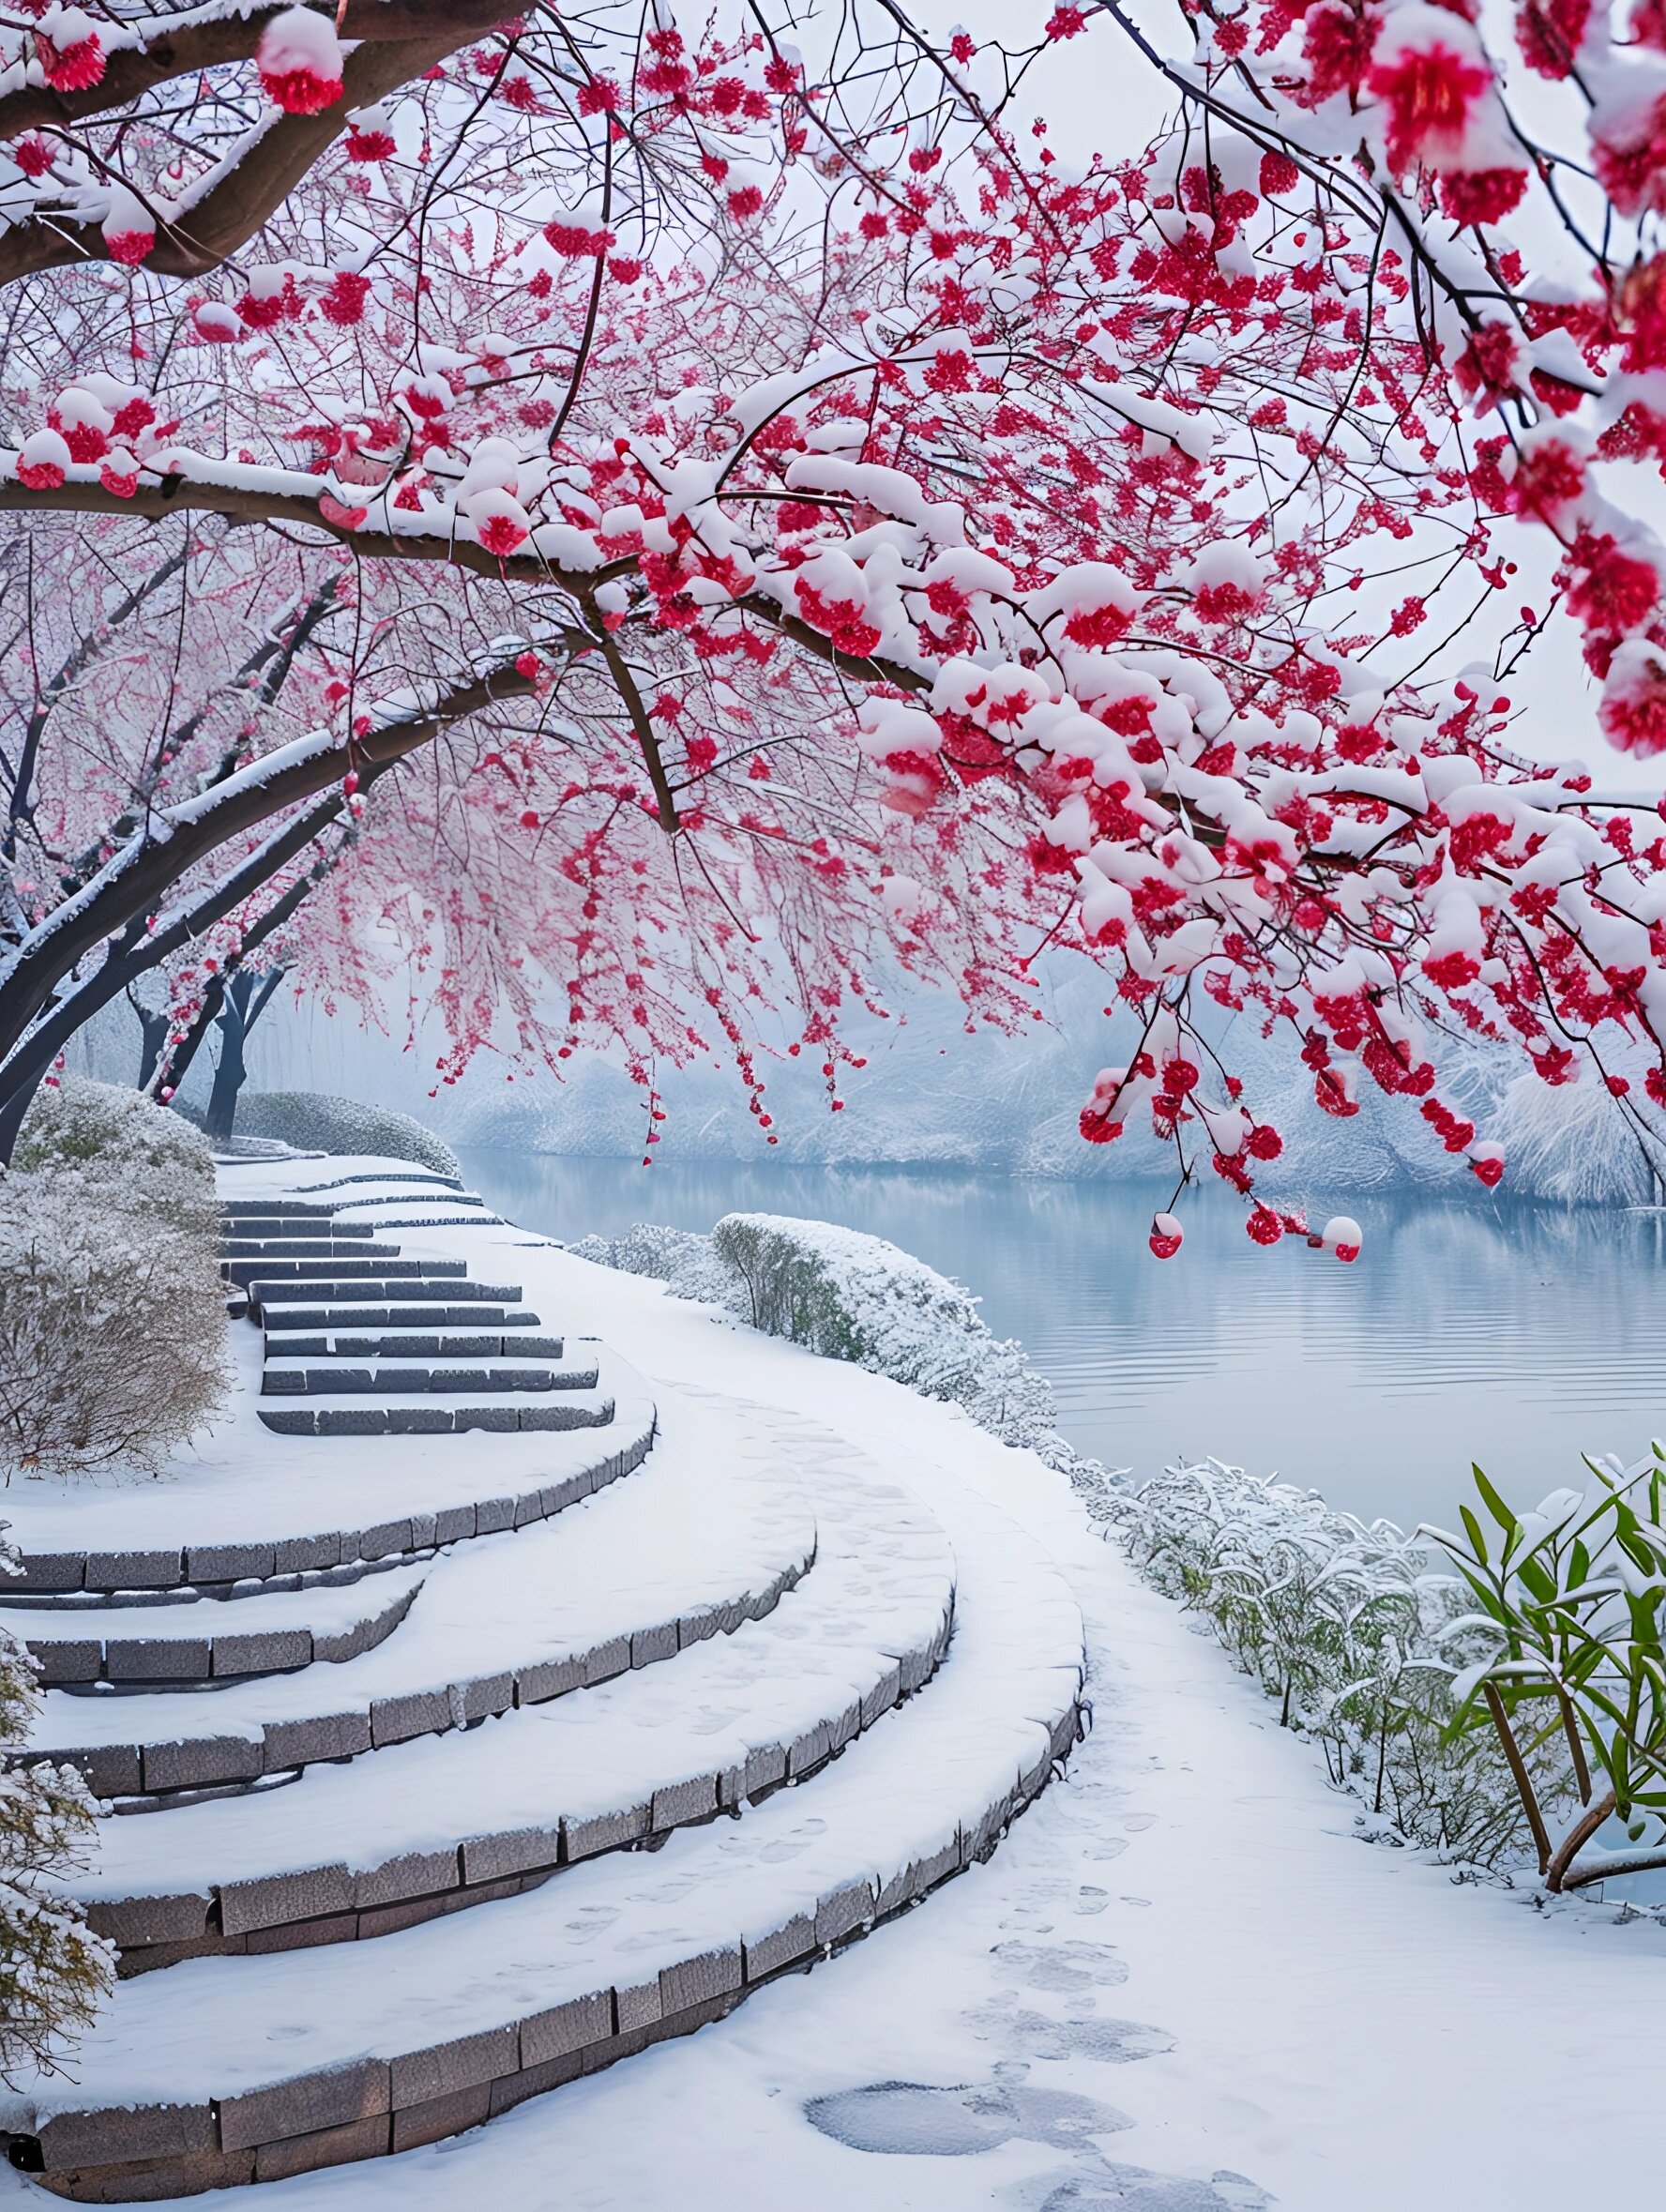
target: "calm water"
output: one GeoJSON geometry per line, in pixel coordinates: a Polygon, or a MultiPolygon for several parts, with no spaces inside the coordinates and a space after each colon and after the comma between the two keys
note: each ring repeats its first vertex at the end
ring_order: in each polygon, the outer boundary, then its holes
{"type": "Polygon", "coordinates": [[[1288,1242],[1264,1252],[1244,1236],[1242,1209],[1223,1191],[1189,1201],[1184,1251],[1161,1265],[1144,1250],[1154,1195],[1148,1188],[901,1170],[825,1171],[716,1163],[643,1168],[630,1161],[474,1150],[464,1170],[492,1203],[515,1220],[564,1238],[615,1234],[641,1218],[704,1231],[726,1210],[751,1209],[828,1220],[886,1236],[979,1293],[992,1328],[1020,1338],[1056,1389],[1063,1429],[1083,1451],[1148,1473],[1176,1453],[1213,1454],[1322,1490],[1333,1503],[1370,1517],[1447,1520],[1476,1459],[1522,1504],[1577,1473],[1581,1449],[1639,1456],[1666,1426],[1666,1223],[1658,1215],[1512,1207],[1482,1194],[1447,1204],[1403,1196],[1351,1200],[1366,1246],[1353,1267],[1288,1242]]]}

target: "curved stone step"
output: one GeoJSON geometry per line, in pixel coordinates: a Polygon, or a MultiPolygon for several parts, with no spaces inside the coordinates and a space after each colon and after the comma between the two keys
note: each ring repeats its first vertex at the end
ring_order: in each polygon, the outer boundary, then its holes
{"type": "Polygon", "coordinates": [[[431,1186],[447,1196],[472,1196],[459,1179],[432,1171],[399,1171],[380,1167],[338,1175],[325,1180],[314,1180],[293,1186],[300,1193],[332,1191],[365,1184],[389,1185],[397,1187],[415,1185],[431,1186]]]}
{"type": "Polygon", "coordinates": [[[274,1433],[294,1437],[359,1437],[566,1432],[608,1426],[615,1414],[613,1399],[598,1389],[556,1387],[538,1392],[516,1389],[475,1403],[473,1393],[462,1391],[455,1402],[431,1392],[368,1402],[362,1393],[310,1396],[294,1404],[261,1405],[257,1418],[274,1433]]]}
{"type": "Polygon", "coordinates": [[[268,1339],[291,1333],[332,1333],[341,1329],[424,1329],[476,1327],[479,1329],[540,1328],[540,1315],[528,1308],[451,1296],[455,1285],[447,1285],[446,1303],[400,1297],[381,1306],[345,1301],[311,1304],[301,1301],[268,1305],[259,1318],[268,1339]]]}
{"type": "Polygon", "coordinates": [[[351,1583],[316,1583],[310,1588],[216,1598],[193,1593],[189,1600],[163,1605],[86,1606],[52,1612],[0,1606],[0,1628],[23,1641],[39,1662],[43,1685],[141,1684],[193,1687],[356,1659],[382,1643],[402,1620],[429,1570],[425,1563],[364,1575],[351,1583]]]}
{"type": "Polygon", "coordinates": [[[285,1277],[254,1273],[244,1284],[254,1309],[263,1315],[301,1305],[386,1304],[391,1301],[442,1300],[447,1304],[482,1304],[504,1307],[519,1306],[523,1299],[522,1286],[477,1281],[467,1276],[463,1262],[426,1263],[413,1261],[332,1271],[321,1270],[285,1277]]]}
{"type": "Polygon", "coordinates": [[[48,1689],[15,1765],[47,1760],[78,1767],[99,1796],[119,1800],[256,1784],[315,1761],[338,1759],[471,1723],[675,1655],[681,1645],[768,1612],[814,1558],[815,1521],[795,1484],[780,1473],[726,1463],[720,1423],[679,1405],[675,1425],[634,1479],[585,1501],[557,1522],[469,1545],[433,1565],[399,1633],[352,1662],[236,1684],[211,1694],[91,1698],[48,1689]]]}
{"type": "Polygon", "coordinates": [[[57,2193],[91,2203],[179,2194],[378,2156],[459,2131],[572,2078],[719,2016],[760,1982],[871,1928],[991,1849],[1007,1820],[1040,1789],[1078,1732],[1082,1674],[1081,1620],[1059,1574],[1024,1535],[968,1492],[947,1524],[962,1569],[958,1633],[933,1682],[808,1782],[729,1821],[674,1834],[659,1852],[600,1857],[529,1892],[384,1937],[369,1974],[357,1950],[341,1946],[257,1958],[202,1959],[125,1981],[81,2047],[77,2081],[32,2078],[0,2098],[10,2157],[57,2193]]]}
{"type": "Polygon", "coordinates": [[[107,1493],[99,1500],[100,1548],[84,1548],[84,1500],[41,1496],[17,1497],[8,1507],[23,1570],[6,1596],[151,1591],[271,1578],[391,1558],[538,1523],[613,1482],[640,1464],[654,1439],[655,1407],[639,1376],[615,1356],[598,1347],[601,1386],[614,1403],[613,1420],[602,1429],[501,1437],[488,1456],[460,1452],[441,1435],[360,1440],[319,1438],[296,1453],[250,1419],[247,1439],[235,1426],[220,1456],[205,1447],[171,1484],[107,1493]],[[341,1525],[348,1508],[357,1517],[353,1526],[341,1525]]]}
{"type": "Polygon", "coordinates": [[[221,1235],[229,1241],[257,1250],[282,1247],[298,1257],[337,1243],[374,1249],[375,1223],[343,1220],[332,1213],[323,1217],[289,1217],[270,1215],[221,1217],[221,1235]]]}
{"type": "Polygon", "coordinates": [[[330,1283],[445,1283],[467,1279],[466,1264],[460,1260],[421,1260],[398,1257],[398,1247],[378,1246],[364,1256],[356,1246],[348,1254],[327,1253],[315,1258],[221,1258],[221,1271],[249,1291],[255,1303],[265,1303],[289,1290],[291,1296],[307,1294],[317,1283],[326,1295],[330,1283]]]}
{"type": "Polygon", "coordinates": [[[518,1343],[513,1356],[465,1359],[459,1354],[423,1358],[371,1356],[361,1364],[348,1356],[269,1356],[263,1367],[262,1396],[292,1399],[380,1392],[402,1399],[419,1393],[596,1391],[599,1378],[596,1359],[521,1356],[518,1343]]]}
{"type": "Polygon", "coordinates": [[[280,1334],[268,1349],[265,1371],[307,1359],[399,1361],[482,1359],[562,1360],[566,1353],[562,1336],[527,1332],[507,1334],[438,1328],[425,1331],[386,1330],[280,1334]]]}
{"type": "MultiPolygon", "coordinates": [[[[266,1950],[372,1936],[515,1890],[601,1851],[648,1842],[807,1777],[929,1678],[948,1641],[954,1597],[954,1557],[931,1514],[837,1440],[793,1423],[786,1448],[817,1499],[815,1566],[766,1617],[681,1654],[674,1663],[494,1720],[481,1728],[392,1749],[345,1766],[311,1768],[294,1790],[200,1804],[167,1820],[110,1822],[93,1875],[77,1885],[97,1927],[122,1946],[124,1975],[213,1952],[266,1950]]],[[[755,1461],[782,1427],[748,1422],[735,1446],[755,1461]]]]}

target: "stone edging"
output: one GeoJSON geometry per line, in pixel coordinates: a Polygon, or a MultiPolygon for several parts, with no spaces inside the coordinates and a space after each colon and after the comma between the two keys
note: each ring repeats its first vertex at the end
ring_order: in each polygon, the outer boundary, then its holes
{"type": "Polygon", "coordinates": [[[255,1542],[103,1552],[22,1553],[20,1576],[8,1583],[5,1595],[57,1595],[89,1590],[113,1596],[127,1592],[192,1588],[215,1591],[250,1580],[282,1586],[284,1578],[340,1566],[424,1555],[439,1546],[530,1525],[620,1478],[642,1463],[653,1442],[658,1422],[649,1406],[645,1425],[630,1442],[586,1469],[514,1495],[497,1495],[432,1512],[402,1516],[361,1530],[332,1530],[255,1542]]]}
{"type": "Polygon", "coordinates": [[[7,1765],[68,1765],[82,1772],[95,1795],[105,1799],[174,1798],[181,1793],[240,1787],[321,1761],[338,1761],[499,1715],[514,1706],[538,1704],[674,1656],[680,1649],[767,1614],[814,1564],[814,1547],[804,1559],[789,1564],[748,1599],[735,1599],[608,1640],[582,1653],[388,1696],[335,1713],[263,1722],[258,1734],[207,1734],[156,1742],[49,1747],[7,1755],[7,1765]]]}
{"type": "Polygon", "coordinates": [[[1087,1714],[1079,1689],[1053,1725],[1046,1755],[936,1855],[897,1870],[883,1883],[865,1879],[840,1886],[770,1934],[751,1943],[735,1942],[673,1963],[642,1986],[613,1987],[439,2046],[325,2070],[233,2098],[196,2105],[133,2107],[53,2114],[37,2134],[9,2137],[8,2159],[53,2193],[83,2203],[129,2203],[268,2180],[401,2151],[461,2132],[555,2087],[724,2016],[757,1986],[845,1947],[992,1852],[1009,1822],[1036,1797],[1083,1732],[1087,1714]]]}
{"type": "Polygon", "coordinates": [[[931,1633],[918,1647],[898,1656],[872,1689],[838,1716],[821,1720],[796,1740],[754,1748],[742,1767],[711,1770],[659,1789],[639,1804],[581,1821],[561,1816],[547,1826],[467,1837],[440,1852],[401,1856],[356,1872],[342,1863],[308,1868],[175,1896],[149,1896],[91,1904],[88,1923],[119,1945],[122,1978],[201,1956],[260,1953],[373,1938],[451,1912],[540,1886],[562,1868],[612,1851],[657,1844],[674,1831],[763,1801],[783,1786],[807,1780],[931,1678],[947,1650],[953,1625],[953,1596],[931,1633]]]}

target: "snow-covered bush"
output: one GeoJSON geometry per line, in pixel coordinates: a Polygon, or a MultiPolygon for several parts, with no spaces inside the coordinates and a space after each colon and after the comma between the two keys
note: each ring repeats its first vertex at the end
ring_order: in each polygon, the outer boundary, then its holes
{"type": "MultiPolygon", "coordinates": [[[[1118,1529],[1136,1567],[1159,1589],[1204,1615],[1234,1658],[1280,1704],[1280,1720],[1321,1744],[1333,1782],[1353,1792],[1400,1839],[1446,1858],[1491,1867],[1518,1863],[1531,1849],[1531,1831],[1500,1744],[1462,1727],[1451,1675],[1477,1642],[1453,1579],[1431,1572],[1429,1553],[1387,1521],[1369,1524],[1329,1507],[1320,1496],[1212,1461],[1172,1468],[1132,1492],[1100,1487],[1100,1510],[1118,1529]]],[[[1555,1743],[1528,1747],[1540,1788],[1554,1796],[1565,1763],[1555,1743]]]]}
{"type": "Polygon", "coordinates": [[[1049,1464],[1072,1470],[1082,1462],[1058,1432],[1051,1386],[1030,1368],[1018,1342],[995,1339],[979,1315],[975,1295],[887,1241],[829,1223],[772,1215],[735,1213],[721,1219],[709,1236],[638,1222],[621,1240],[587,1239],[571,1247],[578,1256],[664,1280],[674,1294],[719,1305],[759,1329],[803,1343],[825,1356],[843,1359],[962,1407],[977,1424],[1008,1444],[1036,1450],[1049,1464]]]}
{"type": "Polygon", "coordinates": [[[370,1105],[344,1097],[310,1092],[243,1092],[238,1098],[235,1127],[236,1135],[280,1140],[300,1149],[337,1155],[368,1155],[405,1159],[461,1181],[461,1167],[451,1148],[411,1115],[386,1107],[370,1105]]]}
{"type": "Polygon", "coordinates": [[[1524,1193],[1569,1204],[1649,1204],[1660,1196],[1657,1177],[1666,1176],[1666,1157],[1613,1110],[1613,1099],[1602,1083],[1590,1080],[1550,1087],[1534,1075],[1518,1077],[1505,1089],[1490,1127],[1511,1161],[1511,1187],[1524,1193]]]}
{"type": "Polygon", "coordinates": [[[72,1174],[89,1210],[107,1208],[141,1215],[211,1245],[217,1233],[219,1211],[212,1158],[201,1133],[136,1089],[67,1075],[38,1091],[23,1122],[12,1160],[13,1171],[31,1177],[72,1174]]]}
{"type": "Polygon", "coordinates": [[[748,1320],[751,1319],[744,1282],[715,1251],[712,1236],[654,1223],[637,1222],[618,1240],[591,1235],[568,1247],[575,1256],[620,1270],[663,1281],[674,1295],[721,1306],[748,1320]]]}
{"type": "Polygon", "coordinates": [[[745,1283],[753,1326],[904,1383],[926,1396],[959,1403],[982,1426],[1008,1443],[1037,1448],[1059,1445],[1051,1386],[1029,1367],[1016,1341],[996,1340],[981,1319],[974,1295],[884,1239],[825,1222],[769,1215],[735,1213],[719,1220],[712,1234],[713,1248],[745,1283]]]}
{"type": "Polygon", "coordinates": [[[172,1223],[141,1189],[123,1195],[86,1167],[63,1167],[29,1175],[13,1171],[0,1179],[0,1473],[77,1475],[122,1466],[155,1473],[174,1447],[204,1424],[223,1398],[226,1312],[212,1229],[172,1223]]]}
{"type": "MultiPolygon", "coordinates": [[[[94,1806],[83,1778],[72,1768],[41,1765],[0,1771],[0,2080],[25,2067],[51,2071],[61,2062],[66,2038],[90,2023],[114,1977],[114,1950],[86,1927],[83,1908],[59,1886],[89,1858],[95,1835],[94,1806]]],[[[0,1630],[0,1751],[24,1742],[38,1698],[36,1663],[12,1636],[0,1630]]],[[[0,1571],[15,1572],[16,1552],[0,1539],[0,1571]]]]}

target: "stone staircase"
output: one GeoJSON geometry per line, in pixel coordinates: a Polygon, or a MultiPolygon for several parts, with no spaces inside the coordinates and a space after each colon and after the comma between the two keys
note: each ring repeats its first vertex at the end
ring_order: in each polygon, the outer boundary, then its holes
{"type": "Polygon", "coordinates": [[[754,1987],[866,1932],[988,1852],[1068,1752],[1081,1724],[1081,1626],[1061,1579],[1025,1537],[974,1493],[936,1515],[855,1447],[803,1419],[700,1389],[649,1393],[618,1357],[460,1259],[385,1239],[389,1227],[491,1222],[472,1195],[402,1171],[293,1189],[316,1163],[228,1171],[225,1270],[264,1335],[243,1491],[151,1495],[130,1509],[157,1539],[103,1552],[28,1551],[0,1618],[38,1654],[48,1687],[25,1758],[76,1764],[109,1804],[98,1863],[77,1886],[120,1954],[121,1983],[67,2077],[27,2078],[0,2098],[8,2158],[54,2193],[92,2204],[151,2201],[387,2154],[471,2128],[542,2091],[719,2017],[754,1987]]]}

